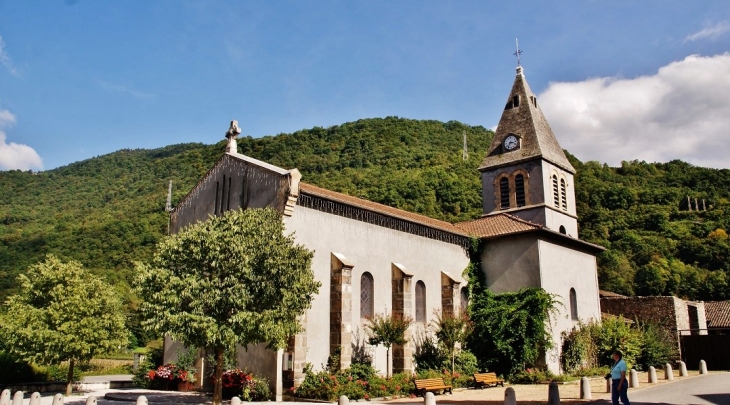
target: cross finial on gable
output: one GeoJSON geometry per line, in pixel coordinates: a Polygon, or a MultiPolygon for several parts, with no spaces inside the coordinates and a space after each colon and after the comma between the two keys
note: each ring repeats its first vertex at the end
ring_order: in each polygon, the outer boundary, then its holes
{"type": "Polygon", "coordinates": [[[237,144],[236,140],[237,136],[241,133],[237,120],[232,120],[229,128],[225,135],[228,140],[227,151],[229,153],[237,153],[237,144]]]}

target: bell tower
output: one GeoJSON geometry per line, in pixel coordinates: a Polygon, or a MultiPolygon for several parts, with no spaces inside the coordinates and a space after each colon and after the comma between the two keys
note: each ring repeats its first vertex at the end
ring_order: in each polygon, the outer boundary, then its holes
{"type": "Polygon", "coordinates": [[[479,169],[482,179],[484,216],[506,213],[576,238],[578,234],[574,187],[574,177],[575,171],[558,142],[542,112],[537,99],[526,81],[522,67],[518,65],[514,82],[489,150],[479,169]]]}

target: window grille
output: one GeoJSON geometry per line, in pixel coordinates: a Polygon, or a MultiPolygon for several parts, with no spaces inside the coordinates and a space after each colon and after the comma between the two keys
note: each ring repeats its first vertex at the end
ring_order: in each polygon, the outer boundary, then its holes
{"type": "Polygon", "coordinates": [[[415,322],[426,323],[426,289],[425,284],[421,281],[417,281],[415,289],[415,302],[416,306],[415,311],[415,322]]]}
{"type": "Polygon", "coordinates": [[[361,318],[371,318],[374,314],[374,287],[373,278],[371,274],[366,272],[361,276],[360,287],[360,314],[361,318]]]}
{"type": "Polygon", "coordinates": [[[525,191],[524,182],[524,178],[522,174],[518,174],[515,178],[515,183],[516,203],[517,207],[521,207],[526,205],[525,191]]]}
{"type": "Polygon", "coordinates": [[[560,208],[559,194],[558,181],[557,175],[553,175],[552,177],[553,189],[553,195],[554,205],[556,208],[560,208]]]}
{"type": "Polygon", "coordinates": [[[560,179],[560,189],[561,197],[562,209],[566,211],[567,211],[567,201],[566,184],[564,179],[560,179]]]}
{"type": "Polygon", "coordinates": [[[508,178],[504,177],[499,181],[500,201],[500,209],[510,209],[509,183],[508,178]]]}

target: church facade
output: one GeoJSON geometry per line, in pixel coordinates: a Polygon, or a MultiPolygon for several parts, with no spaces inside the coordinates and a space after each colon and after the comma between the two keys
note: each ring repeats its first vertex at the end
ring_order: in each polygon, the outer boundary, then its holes
{"type": "MultiPolygon", "coordinates": [[[[232,124],[227,152],[171,212],[170,231],[174,234],[186,226],[232,209],[272,207],[282,213],[287,232],[293,232],[297,241],[315,252],[311,268],[322,287],[301,321],[305,331],[291,338],[287,348],[276,353],[260,345],[238,351],[239,366],[268,377],[279,396],[285,387],[296,385],[303,379],[303,368],[308,362],[317,369],[335,353],[344,369],[363,347],[371,353],[375,369],[387,370],[385,349],[366,347],[365,319],[377,313],[393,313],[411,316],[415,321],[409,332],[409,344],[392,348],[393,371],[413,371],[414,337],[425,332],[437,312],[459,313],[468,304],[467,281],[461,275],[469,263],[468,248],[471,238],[483,239],[482,266],[490,290],[496,293],[515,291],[525,287],[541,287],[562,301],[551,323],[555,348],[544,356],[544,365],[554,372],[559,372],[560,334],[582,321],[600,320],[596,255],[602,248],[579,240],[573,183],[575,171],[559,145],[525,79],[520,66],[491,146],[481,166],[484,215],[476,220],[453,224],[303,183],[298,169],[283,169],[238,153],[235,141],[237,126],[232,124]]],[[[174,360],[179,344],[165,340],[165,362],[174,360]]]]}

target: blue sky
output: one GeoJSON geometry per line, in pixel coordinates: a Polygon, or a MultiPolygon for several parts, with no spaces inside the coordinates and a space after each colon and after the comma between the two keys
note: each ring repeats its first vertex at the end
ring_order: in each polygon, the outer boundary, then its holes
{"type": "Polygon", "coordinates": [[[621,160],[665,161],[676,158],[711,167],[729,167],[730,137],[730,5],[725,1],[520,1],[276,1],[272,2],[156,1],[0,1],[0,169],[49,169],[124,148],[152,148],[182,142],[214,143],[222,139],[231,119],[238,119],[244,135],[257,137],[373,117],[396,116],[420,119],[455,120],[491,128],[497,124],[515,74],[514,41],[519,38],[527,78],[562,145],[582,159],[619,164],[621,160]]]}

